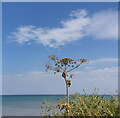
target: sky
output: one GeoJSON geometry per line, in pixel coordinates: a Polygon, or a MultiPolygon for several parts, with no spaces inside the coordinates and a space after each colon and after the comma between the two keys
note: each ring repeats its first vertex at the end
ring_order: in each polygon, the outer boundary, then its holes
{"type": "Polygon", "coordinates": [[[63,2],[59,3],[48,3],[50,2],[42,3],[36,3],[32,2],[27,3],[23,2],[19,3],[3,3],[3,10],[2,8],[3,16],[2,18],[3,22],[3,33],[2,40],[3,48],[2,46],[3,52],[2,56],[3,62],[3,75],[2,84],[3,94],[55,94],[65,94],[65,84],[59,73],[54,75],[53,72],[46,72],[45,65],[48,61],[48,55],[54,54],[59,57],[59,59],[67,57],[77,60],[81,58],[85,58],[89,60],[89,63],[81,65],[77,70],[73,71],[74,75],[70,89],[70,94],[78,93],[82,93],[82,90],[85,89],[86,93],[91,94],[95,88],[98,88],[100,94],[115,94],[118,87],[118,69],[117,65],[118,55],[118,29],[117,3],[113,2],[109,2],[100,3],[96,2],[90,3],[91,2],[67,3],[63,2]]]}

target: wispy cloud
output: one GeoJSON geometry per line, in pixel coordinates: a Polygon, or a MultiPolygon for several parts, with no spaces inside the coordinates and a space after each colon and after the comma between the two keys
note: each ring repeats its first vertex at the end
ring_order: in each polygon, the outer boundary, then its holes
{"type": "Polygon", "coordinates": [[[31,71],[33,72],[28,72],[19,74],[5,75],[3,75],[3,78],[14,78],[18,80],[20,79],[25,80],[32,80],[30,79],[37,80],[46,79],[52,77],[53,77],[52,74],[53,73],[42,71],[31,71]]]}
{"type": "Polygon", "coordinates": [[[71,92],[74,91],[78,92],[82,89],[84,89],[87,91],[85,92],[92,93],[94,89],[94,88],[98,88],[99,89],[99,93],[102,94],[117,94],[115,93],[117,89],[118,91],[118,68],[116,67],[111,67],[109,68],[104,68],[100,69],[102,68],[91,70],[85,71],[81,71],[75,72],[75,79],[72,81],[73,87],[71,91],[71,92]]]}
{"type": "Polygon", "coordinates": [[[88,64],[83,66],[84,69],[87,70],[93,70],[101,68],[102,69],[107,68],[114,67],[118,66],[118,58],[101,58],[94,60],[90,60],[88,64]]]}
{"type": "MultiPolygon", "coordinates": [[[[87,80],[93,81],[96,80],[108,80],[108,81],[116,79],[117,81],[117,75],[118,69],[117,67],[113,67],[107,68],[107,67],[105,68],[100,68],[92,70],[82,71],[78,71],[72,72],[75,74],[75,78],[79,79],[79,77],[84,80],[85,77],[86,79],[87,80]]],[[[4,79],[12,79],[21,80],[19,79],[33,81],[34,79],[34,81],[38,80],[37,81],[41,80],[40,81],[44,79],[48,79],[47,80],[51,78],[56,78],[56,77],[58,78],[59,77],[60,79],[61,75],[59,74],[54,74],[49,72],[41,71],[35,71],[31,72],[23,73],[22,74],[4,75],[3,76],[4,79]]]]}
{"type": "Polygon", "coordinates": [[[90,61],[90,64],[101,64],[104,63],[102,64],[106,63],[110,63],[114,64],[114,63],[118,64],[118,58],[101,58],[99,59],[90,61]]]}
{"type": "Polygon", "coordinates": [[[110,81],[117,81],[118,77],[117,79],[118,68],[116,67],[111,67],[109,68],[105,67],[107,68],[104,68],[100,69],[102,68],[91,70],[86,71],[82,71],[74,72],[74,74],[75,74],[77,78],[83,79],[86,78],[86,80],[93,81],[101,81],[105,82],[110,81]]]}
{"type": "Polygon", "coordinates": [[[106,11],[102,11],[94,14],[92,15],[91,20],[88,26],[87,25],[87,29],[86,29],[88,33],[88,35],[90,35],[95,39],[108,39],[106,40],[114,39],[118,39],[118,13],[117,11],[107,10],[106,11]]]}
{"type": "MultiPolygon", "coordinates": [[[[9,75],[3,75],[3,94],[34,94],[56,94],[61,93],[61,94],[65,93],[65,90],[64,79],[60,77],[62,76],[59,74],[48,73],[41,71],[35,71],[31,72],[19,74],[9,75]],[[31,88],[32,86],[32,90],[31,88]]],[[[95,87],[100,89],[100,91],[99,92],[103,94],[104,93],[106,94],[115,93],[115,92],[118,88],[118,68],[116,67],[112,67],[108,68],[102,68],[84,71],[78,71],[74,72],[74,77],[71,79],[72,83],[70,90],[70,93],[81,92],[82,92],[82,89],[85,89],[87,93],[92,93],[95,87]]]]}
{"type": "Polygon", "coordinates": [[[17,31],[11,33],[10,37],[14,39],[14,41],[20,44],[27,43],[29,44],[30,43],[34,42],[48,46],[53,48],[61,46],[74,41],[80,40],[87,36],[91,36],[95,39],[117,39],[118,34],[117,29],[117,11],[109,10],[98,12],[91,15],[89,15],[87,11],[83,9],[82,10],[78,9],[79,10],[73,11],[69,14],[69,18],[65,21],[60,21],[61,27],[53,28],[48,28],[50,27],[44,28],[45,27],[28,26],[19,26],[21,27],[17,28],[17,31]]]}

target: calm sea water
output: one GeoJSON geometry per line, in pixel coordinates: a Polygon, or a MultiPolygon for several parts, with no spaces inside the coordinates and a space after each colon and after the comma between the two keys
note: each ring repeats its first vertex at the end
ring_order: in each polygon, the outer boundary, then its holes
{"type": "MultiPolygon", "coordinates": [[[[51,104],[56,106],[57,104],[57,100],[60,99],[65,99],[65,95],[11,95],[13,96],[9,95],[4,95],[6,96],[2,96],[2,115],[5,116],[40,116],[41,110],[42,112],[41,106],[44,100],[44,99],[49,100],[50,100],[50,102],[51,104]]],[[[106,99],[110,99],[111,96],[110,95],[106,95],[105,98],[106,99]]],[[[1,96],[0,98],[1,100],[1,96]]]]}

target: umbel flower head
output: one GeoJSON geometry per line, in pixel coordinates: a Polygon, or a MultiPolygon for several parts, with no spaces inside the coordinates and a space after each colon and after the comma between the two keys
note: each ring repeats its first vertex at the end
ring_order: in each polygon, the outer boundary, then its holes
{"type": "Polygon", "coordinates": [[[56,55],[51,55],[47,57],[51,58],[49,59],[56,61],[54,60],[58,60],[58,57],[54,56],[56,55]]]}
{"type": "MultiPolygon", "coordinates": [[[[67,77],[65,75],[65,73],[63,73],[64,72],[66,72],[66,73],[69,72],[77,68],[83,63],[85,63],[89,61],[86,59],[80,59],[77,61],[74,60],[70,58],[57,59],[59,58],[54,55],[49,55],[51,56],[48,56],[51,61],[52,59],[52,62],[50,62],[47,64],[46,65],[47,70],[51,70],[55,72],[54,73],[58,72],[62,72],[62,73],[62,78],[63,77],[67,77]],[[51,63],[55,62],[54,63],[54,64],[51,63]]],[[[70,78],[74,77],[73,76],[72,74],[70,78]]]]}
{"type": "Polygon", "coordinates": [[[69,64],[74,61],[73,59],[69,58],[64,58],[58,61],[60,62],[60,63],[65,65],[69,64]]]}
{"type": "Polygon", "coordinates": [[[88,60],[86,59],[79,59],[79,61],[83,63],[88,62],[88,60]]]}
{"type": "Polygon", "coordinates": [[[46,71],[51,70],[52,70],[53,66],[52,68],[51,63],[48,63],[44,66],[46,67],[46,71]]]}

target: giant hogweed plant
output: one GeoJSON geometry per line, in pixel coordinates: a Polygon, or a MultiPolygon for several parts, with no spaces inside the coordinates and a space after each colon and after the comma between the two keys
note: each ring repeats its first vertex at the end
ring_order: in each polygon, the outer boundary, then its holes
{"type": "Polygon", "coordinates": [[[61,73],[61,75],[65,82],[66,86],[66,97],[67,95],[66,99],[66,103],[62,104],[59,103],[57,106],[59,109],[63,109],[64,108],[69,116],[70,111],[69,98],[69,88],[71,85],[71,80],[69,79],[73,78],[74,74],[67,74],[70,72],[76,69],[81,65],[89,61],[86,59],[79,59],[76,61],[70,58],[57,59],[59,58],[54,55],[50,55],[49,58],[49,59],[53,61],[49,62],[47,62],[49,63],[45,65],[46,67],[46,71],[51,70],[55,73],[53,74],[57,73],[61,73]]]}

